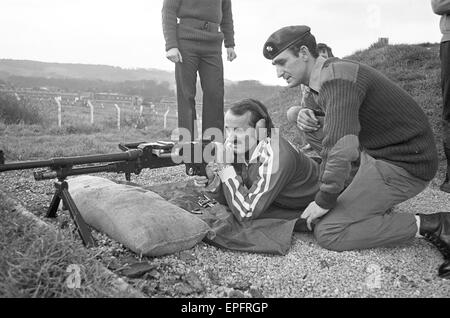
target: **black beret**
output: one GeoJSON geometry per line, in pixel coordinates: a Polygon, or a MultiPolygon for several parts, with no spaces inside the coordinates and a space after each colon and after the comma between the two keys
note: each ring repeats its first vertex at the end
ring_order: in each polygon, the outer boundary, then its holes
{"type": "Polygon", "coordinates": [[[298,26],[290,26],[282,28],[272,34],[268,39],[264,45],[263,52],[264,57],[268,59],[273,59],[286,49],[297,42],[304,38],[306,35],[310,34],[310,27],[303,25],[298,26]]]}

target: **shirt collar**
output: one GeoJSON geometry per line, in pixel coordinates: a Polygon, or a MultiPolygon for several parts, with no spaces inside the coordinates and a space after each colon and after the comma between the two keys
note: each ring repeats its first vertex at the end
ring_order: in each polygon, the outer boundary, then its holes
{"type": "Polygon", "coordinates": [[[326,60],[326,59],[321,56],[319,56],[316,60],[315,64],[313,67],[310,77],[309,85],[308,86],[313,90],[317,92],[319,92],[321,84],[320,81],[320,77],[321,71],[326,60]]]}

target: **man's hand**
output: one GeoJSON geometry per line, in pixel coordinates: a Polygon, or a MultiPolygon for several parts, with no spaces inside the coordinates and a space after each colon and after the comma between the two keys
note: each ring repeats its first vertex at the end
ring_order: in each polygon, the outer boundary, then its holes
{"type": "Polygon", "coordinates": [[[197,175],[193,177],[194,185],[197,187],[206,187],[209,181],[209,179],[207,177],[203,176],[197,176],[197,175]]]}
{"type": "Polygon", "coordinates": [[[320,128],[320,124],[314,113],[312,109],[304,108],[299,111],[297,118],[297,127],[301,130],[305,132],[312,132],[316,131],[320,128]]]}
{"type": "Polygon", "coordinates": [[[227,60],[231,62],[232,61],[237,57],[237,56],[233,47],[229,47],[228,49],[227,47],[227,60]]]}
{"type": "Polygon", "coordinates": [[[178,63],[178,62],[182,63],[182,57],[180,52],[178,48],[170,48],[166,53],[166,58],[170,60],[170,61],[174,63],[178,63]]]}
{"type": "Polygon", "coordinates": [[[208,163],[206,167],[205,166],[206,175],[208,176],[199,176],[197,175],[193,177],[194,185],[198,187],[206,187],[210,181],[211,180],[213,180],[216,172],[217,168],[214,163],[208,163]]]}
{"type": "Polygon", "coordinates": [[[301,217],[302,219],[306,219],[308,228],[310,230],[312,230],[311,226],[311,222],[312,222],[318,218],[319,218],[328,213],[329,209],[324,209],[317,205],[315,201],[312,201],[302,214],[301,217]]]}

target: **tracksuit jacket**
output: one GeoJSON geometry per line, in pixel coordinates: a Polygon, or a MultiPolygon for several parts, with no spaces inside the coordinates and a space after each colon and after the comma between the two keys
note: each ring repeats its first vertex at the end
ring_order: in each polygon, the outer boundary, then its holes
{"type": "Polygon", "coordinates": [[[302,212],[313,200],[319,188],[318,184],[319,164],[298,150],[280,135],[260,141],[248,163],[235,164],[225,169],[216,176],[220,178],[221,184],[209,194],[225,207],[222,211],[213,210],[205,213],[202,218],[208,223],[217,235],[209,243],[236,250],[282,254],[287,253],[291,243],[291,237],[296,222],[302,212]]]}

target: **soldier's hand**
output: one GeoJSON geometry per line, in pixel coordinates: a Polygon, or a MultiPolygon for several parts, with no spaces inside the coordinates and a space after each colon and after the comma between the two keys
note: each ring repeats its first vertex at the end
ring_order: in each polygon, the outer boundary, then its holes
{"type": "Polygon", "coordinates": [[[182,63],[182,56],[178,48],[170,48],[166,53],[166,58],[170,60],[170,61],[174,63],[178,63],[178,62],[182,63]]]}
{"type": "Polygon", "coordinates": [[[227,47],[227,60],[231,62],[232,61],[237,57],[237,56],[233,47],[229,47],[228,49],[227,47]]]}
{"type": "Polygon", "coordinates": [[[302,219],[306,219],[308,229],[312,231],[311,223],[315,221],[329,212],[329,209],[324,209],[318,205],[315,201],[312,201],[304,211],[301,216],[302,219]]]}
{"type": "Polygon", "coordinates": [[[316,131],[320,128],[320,124],[314,113],[312,109],[304,108],[299,111],[297,118],[297,127],[301,130],[305,132],[312,132],[316,131]]]}

